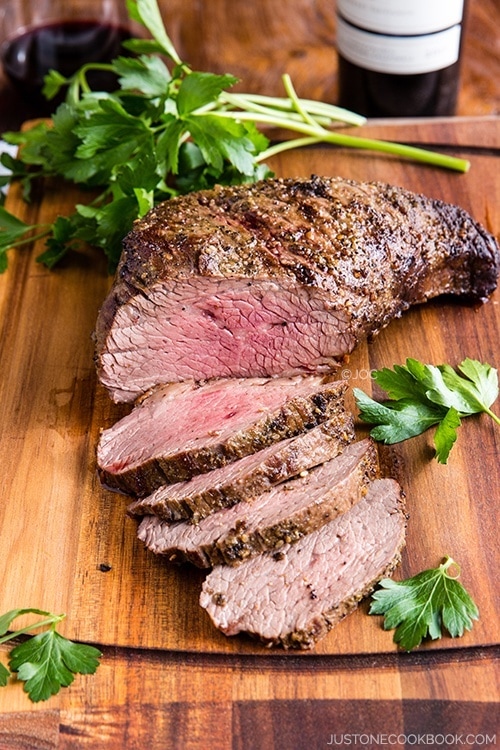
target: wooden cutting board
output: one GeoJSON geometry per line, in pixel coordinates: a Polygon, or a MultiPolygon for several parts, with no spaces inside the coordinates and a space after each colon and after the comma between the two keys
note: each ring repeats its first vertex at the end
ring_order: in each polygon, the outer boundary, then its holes
{"type": "MultiPolygon", "coordinates": [[[[204,573],[188,567],[174,568],[145,550],[135,537],[136,523],[125,515],[126,499],[102,489],[96,476],[95,451],[100,429],[110,426],[129,409],[113,404],[94,376],[92,335],[97,313],[110,284],[102,257],[92,248],[74,255],[52,272],[34,261],[43,248],[37,242],[31,251],[9,252],[9,269],[0,279],[0,401],[1,407],[0,612],[16,607],[34,607],[68,614],[63,631],[70,637],[101,644],[201,652],[271,653],[245,637],[227,638],[215,630],[197,601],[204,573]]],[[[446,553],[462,564],[462,579],[480,607],[481,619],[462,639],[445,638],[424,648],[457,648],[498,643],[496,584],[498,533],[496,509],[500,498],[499,454],[500,430],[485,415],[465,420],[447,466],[433,461],[429,434],[386,450],[399,461],[399,476],[407,495],[409,518],[407,545],[396,577],[405,577],[437,565],[446,553]]],[[[433,144],[469,158],[472,164],[469,174],[452,173],[376,154],[320,147],[280,155],[271,164],[279,176],[307,176],[312,173],[391,182],[462,206],[498,237],[500,230],[500,119],[375,122],[364,130],[373,137],[433,144]]],[[[413,310],[388,326],[373,342],[360,345],[344,369],[351,385],[371,391],[370,369],[404,362],[409,355],[431,363],[458,363],[467,356],[499,366],[499,293],[478,309],[440,301],[413,310]]],[[[337,626],[313,653],[326,654],[358,654],[395,651],[391,633],[382,631],[380,618],[368,617],[367,603],[337,626]]],[[[17,187],[10,190],[7,207],[29,222],[42,222],[69,211],[85,197],[76,191],[47,182],[35,203],[24,205],[17,187]]]]}

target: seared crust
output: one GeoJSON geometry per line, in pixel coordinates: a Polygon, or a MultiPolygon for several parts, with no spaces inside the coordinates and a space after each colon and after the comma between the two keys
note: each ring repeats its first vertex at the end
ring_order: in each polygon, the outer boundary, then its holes
{"type": "MultiPolygon", "coordinates": [[[[133,400],[142,390],[132,374],[138,339],[146,349],[141,355],[148,361],[156,356],[157,350],[147,351],[149,337],[164,341],[176,355],[166,363],[167,382],[225,376],[237,377],[283,375],[331,370],[362,338],[375,333],[411,306],[443,294],[459,295],[473,302],[484,302],[496,287],[500,264],[500,253],[494,238],[463,209],[391,185],[313,176],[309,179],[276,179],[194,193],[162,203],[138,221],[126,239],[115,283],[100,312],[96,330],[96,361],[100,378],[116,400],[133,400]],[[277,354],[261,364],[250,357],[234,364],[238,351],[222,362],[224,351],[202,360],[201,369],[188,376],[189,362],[177,363],[186,347],[183,341],[171,340],[186,328],[196,342],[197,327],[201,327],[200,342],[205,337],[204,316],[214,315],[223,335],[229,331],[237,340],[249,322],[236,320],[249,305],[260,317],[270,298],[277,304],[271,311],[284,310],[283,326],[292,323],[291,332],[275,330],[263,349],[277,347],[277,354]],[[294,323],[308,330],[312,351],[296,352],[299,345],[293,333],[294,323]],[[201,301],[187,318],[177,317],[184,299],[201,301]],[[145,330],[135,325],[145,318],[152,318],[145,330]],[[129,316],[122,311],[129,303],[133,307],[129,316]],[[326,341],[314,343],[323,332],[326,341]],[[320,315],[323,326],[314,327],[320,315]]],[[[151,375],[146,388],[161,377],[161,367],[151,375]]],[[[274,317],[264,323],[264,331],[277,323],[274,317]]],[[[196,358],[196,345],[191,343],[190,361],[196,358]]]]}
{"type": "Polygon", "coordinates": [[[197,523],[212,513],[240,502],[247,502],[279,483],[341,453],[345,446],[354,440],[354,422],[352,416],[340,411],[326,422],[307,432],[264,450],[265,456],[260,452],[244,459],[227,466],[180,484],[162,486],[151,495],[136,501],[129,506],[128,513],[133,516],[153,515],[166,522],[190,519],[193,523],[197,523]]]}
{"type": "MultiPolygon", "coordinates": [[[[499,270],[499,253],[494,238],[461,208],[383,183],[362,183],[339,178],[313,177],[309,179],[272,179],[249,185],[221,187],[172,199],[159,205],[138,222],[126,238],[118,278],[134,289],[147,289],[159,279],[186,277],[193,275],[249,278],[286,277],[300,283],[314,285],[333,293],[363,295],[372,299],[387,291],[387,281],[391,292],[401,291],[409,304],[421,300],[418,279],[432,268],[442,268],[445,256],[448,260],[467,254],[470,258],[469,268],[454,269],[459,275],[449,293],[468,295],[475,300],[487,298],[495,288],[499,270]]],[[[429,287],[427,294],[444,292],[429,287]]]]}
{"type": "MultiPolygon", "coordinates": [[[[129,465],[119,469],[109,468],[103,460],[103,433],[98,450],[98,473],[102,483],[109,488],[140,497],[146,496],[162,485],[187,480],[199,473],[205,473],[285,439],[302,433],[326,421],[335,415],[339,409],[343,409],[342,399],[347,387],[346,381],[333,381],[313,390],[306,396],[292,396],[278,408],[269,411],[244,428],[231,433],[222,443],[211,440],[205,445],[202,440],[188,448],[164,455],[160,453],[137,464],[129,465]]],[[[144,434],[140,437],[146,442],[148,435],[144,434]]],[[[135,409],[145,408],[145,403],[135,409]]]]}
{"type": "Polygon", "coordinates": [[[333,458],[307,472],[285,482],[247,503],[241,503],[230,509],[218,513],[195,525],[183,522],[171,525],[151,516],[144,519],[139,528],[138,536],[152,551],[165,555],[171,561],[192,563],[201,568],[222,564],[234,565],[266,551],[277,553],[287,545],[296,543],[299,539],[323,526],[337,516],[347,511],[366,495],[368,485],[378,474],[378,455],[373,441],[369,438],[347,447],[340,457],[333,458]]]}
{"type": "Polygon", "coordinates": [[[404,302],[411,304],[444,292],[466,295],[477,301],[486,299],[496,287],[499,268],[499,252],[494,238],[462,209],[394,186],[380,183],[359,183],[346,179],[313,177],[309,180],[276,179],[243,186],[223,187],[191,194],[162,203],[137,222],[132,232],[126,237],[117,279],[124,285],[117,298],[121,304],[137,290],[146,289],[159,280],[193,275],[249,278],[286,277],[302,283],[314,285],[347,298],[348,294],[365,295],[367,303],[387,294],[402,293],[404,302]],[[445,260],[461,259],[460,268],[455,268],[449,289],[442,290],[437,279],[423,289],[421,276],[434,268],[444,270],[445,260]],[[463,265],[463,255],[468,255],[470,263],[463,265]]]}
{"type": "Polygon", "coordinates": [[[285,547],[277,560],[269,552],[235,567],[219,565],[205,579],[200,599],[201,606],[205,608],[216,626],[229,636],[243,631],[269,645],[280,645],[286,648],[310,649],[367,596],[381,579],[391,574],[398,564],[405,541],[407,519],[404,494],[395,480],[381,479],[373,482],[366,498],[355,505],[352,509],[297,543],[285,547]]]}
{"type": "MultiPolygon", "coordinates": [[[[378,456],[374,444],[368,438],[366,451],[354,470],[338,488],[332,487],[333,492],[329,492],[330,487],[325,487],[325,502],[306,507],[273,525],[248,532],[244,523],[234,529],[217,541],[215,553],[211,559],[211,563],[223,562],[227,564],[235,564],[270,549],[276,553],[286,544],[293,544],[308,534],[316,530],[337,516],[347,511],[366,494],[368,485],[378,475],[378,456]]],[[[296,481],[304,483],[304,493],[307,494],[307,476],[296,481]]]]}

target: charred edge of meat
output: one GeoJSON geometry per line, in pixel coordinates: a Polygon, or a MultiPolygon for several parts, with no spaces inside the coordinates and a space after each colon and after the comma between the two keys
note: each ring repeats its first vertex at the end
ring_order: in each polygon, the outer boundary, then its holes
{"type": "Polygon", "coordinates": [[[142,497],[146,496],[162,485],[187,480],[200,473],[206,473],[282,440],[300,434],[320,424],[334,414],[345,393],[348,384],[344,381],[331,381],[321,394],[315,393],[310,396],[292,398],[282,406],[280,410],[252,424],[249,428],[234,434],[225,442],[203,447],[193,451],[186,451],[170,456],[152,458],[141,465],[119,473],[112,474],[101,468],[97,469],[100,479],[107,488],[142,497]]]}
{"type": "MultiPolygon", "coordinates": [[[[96,328],[96,363],[100,378],[116,401],[131,400],[166,371],[159,367],[131,386],[128,358],[120,355],[134,348],[134,337],[120,329],[123,316],[116,313],[139,294],[147,301],[164,286],[165,305],[158,314],[171,322],[169,292],[199,299],[204,281],[220,282],[223,300],[232,280],[255,287],[248,303],[259,308],[265,288],[277,287],[268,312],[289,306],[288,321],[301,320],[300,334],[319,322],[306,312],[312,301],[329,322],[321,346],[302,347],[292,324],[286,334],[266,331],[265,341],[274,339],[279,356],[262,357],[262,361],[244,353],[235,360],[205,352],[196,370],[174,353],[182,351],[185,326],[179,324],[166,379],[207,378],[222,375],[274,375],[310,372],[337,367],[337,359],[354,348],[357,341],[373,335],[410,306],[447,294],[473,303],[484,302],[497,286],[500,267],[500,252],[494,237],[462,209],[388,184],[315,177],[308,180],[292,179],[267,180],[253,185],[222,187],[165,202],[138,221],[126,239],[115,284],[101,309],[96,328]],[[299,289],[295,306],[292,291],[299,289]]],[[[196,341],[196,329],[207,345],[203,317],[197,304],[188,314],[191,341],[196,341]]],[[[239,311],[238,287],[221,308],[225,317],[232,305],[239,311]]],[[[238,312],[227,330],[248,333],[252,327],[240,324],[238,312]]],[[[145,320],[155,322],[157,307],[144,304],[145,320]]],[[[145,333],[140,356],[151,362],[145,333]]],[[[263,332],[255,325],[258,341],[263,332]]]]}
{"type": "MultiPolygon", "coordinates": [[[[359,606],[360,602],[373,592],[379,581],[385,577],[390,577],[401,561],[401,551],[400,549],[387,566],[368,584],[362,590],[343,602],[338,606],[326,611],[311,622],[307,628],[293,632],[281,638],[278,642],[270,640],[260,639],[269,646],[280,645],[287,649],[296,649],[309,650],[336,625],[359,606]]],[[[403,540],[401,548],[405,545],[403,540]]]]}
{"type": "Polygon", "coordinates": [[[434,204],[443,221],[448,225],[455,235],[468,244],[469,250],[466,263],[458,247],[455,253],[452,247],[449,260],[452,264],[454,255],[456,259],[457,272],[464,265],[463,272],[466,278],[465,284],[468,288],[466,295],[471,303],[485,303],[497,287],[500,270],[500,251],[494,237],[480,224],[473,219],[463,209],[435,200],[434,204]]]}
{"type": "MultiPolygon", "coordinates": [[[[276,553],[286,544],[294,544],[308,534],[326,524],[335,517],[347,511],[351,506],[350,500],[340,496],[336,500],[334,506],[327,502],[324,506],[320,505],[313,508],[302,509],[292,517],[281,521],[266,529],[257,529],[252,532],[248,532],[244,523],[240,523],[227,534],[222,536],[214,545],[204,551],[204,557],[214,565],[222,563],[234,565],[268,550],[276,553]]],[[[372,443],[368,452],[361,460],[351,478],[353,480],[358,476],[359,486],[359,499],[366,494],[369,483],[380,476],[376,446],[372,443]]]]}
{"type": "MultiPolygon", "coordinates": [[[[125,251],[119,271],[119,278],[128,288],[115,303],[122,304],[134,288],[147,287],[159,278],[169,276],[164,266],[170,267],[175,255],[182,266],[179,270],[184,278],[198,272],[196,244],[186,230],[180,231],[175,242],[169,244],[155,228],[153,217],[159,222],[166,222],[171,211],[176,210],[181,216],[185,215],[185,227],[195,226],[196,207],[206,209],[211,205],[234,222],[241,222],[241,229],[252,229],[245,207],[248,203],[253,206],[260,195],[271,199],[278,205],[287,199],[299,204],[304,217],[315,212],[315,205],[306,203],[308,198],[326,201],[334,207],[345,196],[341,186],[366,194],[361,203],[355,191],[349,207],[356,214],[356,210],[374,218],[374,231],[385,232],[380,222],[381,206],[375,204],[373,193],[378,190],[378,197],[411,222],[411,212],[424,214],[432,210],[436,219],[441,216],[444,225],[451,231],[442,244],[443,260],[448,257],[447,240],[454,241],[463,259],[469,252],[475,260],[473,264],[474,277],[470,280],[472,290],[457,290],[457,294],[465,294],[483,301],[496,286],[499,269],[499,251],[494,238],[463,209],[392,185],[374,182],[363,183],[335,178],[324,178],[314,175],[309,179],[276,179],[243,186],[220,187],[210,191],[204,191],[179,199],[171,199],[166,206],[162,204],[151,212],[150,217],[139,221],[124,242],[125,251]]],[[[278,245],[285,240],[279,228],[275,234],[270,216],[253,216],[253,223],[258,220],[258,235],[263,234],[278,245]]],[[[318,270],[317,264],[311,267],[305,256],[301,258],[299,253],[297,257],[298,273],[304,275],[304,284],[312,283],[309,274],[318,270]]],[[[408,269],[403,258],[402,276],[411,287],[411,278],[406,278],[408,269]]],[[[203,238],[208,230],[205,218],[200,231],[203,238]]],[[[437,221],[433,231],[434,239],[440,241],[437,221]]],[[[248,276],[255,276],[251,269],[251,259],[249,256],[248,276]]],[[[309,218],[309,224],[314,227],[314,221],[309,218]]],[[[451,257],[455,254],[452,246],[451,257]]]]}
{"type": "MultiPolygon", "coordinates": [[[[365,448],[356,465],[352,465],[346,475],[342,472],[337,482],[331,477],[332,489],[319,483],[318,487],[323,487],[325,496],[323,503],[318,500],[290,512],[288,516],[279,520],[263,522],[256,528],[252,528],[247,519],[252,510],[247,507],[242,508],[243,517],[229,522],[224,511],[218,519],[218,535],[210,540],[185,543],[181,538],[177,543],[171,539],[162,550],[153,543],[148,543],[148,533],[144,534],[144,526],[139,527],[138,535],[152,551],[166,556],[179,562],[187,561],[202,569],[219,564],[235,565],[270,549],[275,555],[287,544],[293,544],[309,533],[316,530],[350,508],[367,494],[370,482],[379,477],[378,457],[375,443],[369,439],[357,445],[365,448]]],[[[278,509],[286,500],[287,488],[294,490],[296,479],[307,499],[307,490],[297,477],[281,484],[281,493],[273,501],[278,509]]],[[[164,530],[168,538],[170,526],[156,517],[149,516],[143,523],[148,527],[148,523],[153,525],[160,536],[164,530]]],[[[336,458],[325,461],[334,469],[337,464],[336,458]]],[[[266,503],[269,494],[265,491],[258,496],[266,503]]],[[[190,524],[183,521],[180,525],[181,529],[188,529],[190,524]]]]}
{"type": "MultiPolygon", "coordinates": [[[[300,473],[304,468],[307,456],[303,456],[293,448],[283,456],[278,452],[244,479],[236,478],[228,482],[206,487],[189,495],[189,481],[185,484],[186,496],[178,498],[147,502],[136,501],[128,509],[128,515],[135,518],[151,514],[168,523],[185,520],[196,524],[216,511],[231,507],[240,502],[249,501],[284,480],[300,473]]],[[[335,442],[338,454],[355,439],[354,421],[351,415],[342,412],[321,425],[322,432],[335,442]]],[[[210,480],[209,473],[206,480],[210,480]]]]}
{"type": "MultiPolygon", "coordinates": [[[[303,469],[298,465],[296,456],[292,452],[289,457],[282,462],[276,462],[276,465],[269,465],[266,473],[258,472],[252,481],[244,485],[243,489],[237,485],[233,488],[229,487],[213,488],[207,492],[207,496],[203,498],[204,502],[200,505],[196,501],[196,497],[185,501],[185,510],[192,523],[197,523],[215,511],[230,507],[242,501],[248,501],[287,478],[291,478],[303,469]]],[[[346,422],[346,414],[334,416],[325,430],[329,436],[338,442],[338,454],[342,453],[343,449],[355,439],[354,422],[351,416],[346,422]]]]}

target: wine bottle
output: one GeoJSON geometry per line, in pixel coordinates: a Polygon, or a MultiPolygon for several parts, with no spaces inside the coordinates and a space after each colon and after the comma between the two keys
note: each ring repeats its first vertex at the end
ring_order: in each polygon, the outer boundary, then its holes
{"type": "Polygon", "coordinates": [[[369,117],[401,117],[453,115],[456,110],[459,79],[460,54],[463,35],[464,0],[337,0],[337,45],[339,68],[339,105],[369,117]]]}

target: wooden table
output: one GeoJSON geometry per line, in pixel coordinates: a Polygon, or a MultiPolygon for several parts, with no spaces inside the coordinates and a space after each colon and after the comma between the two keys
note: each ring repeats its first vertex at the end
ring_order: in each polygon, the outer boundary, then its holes
{"type": "MultiPolygon", "coordinates": [[[[443,639],[410,654],[399,653],[364,605],[326,638],[312,654],[269,652],[242,639],[225,639],[192,609],[199,574],[170,573],[137,544],[123,505],[99,487],[92,470],[98,429],[116,418],[116,411],[94,380],[90,335],[97,310],[110,283],[103,266],[91,251],[58,272],[46,272],[34,262],[39,246],[30,253],[11,255],[10,271],[0,281],[3,439],[0,450],[4,474],[0,513],[0,611],[16,606],[36,606],[68,612],[65,634],[100,645],[105,656],[95,676],[77,677],[73,685],[45,704],[31,704],[17,684],[0,689],[0,749],[6,748],[137,748],[199,750],[348,747],[426,747],[443,735],[462,737],[467,746],[489,747],[498,742],[498,613],[495,609],[495,574],[498,569],[495,504],[500,498],[499,433],[476,419],[463,426],[465,433],[449,466],[440,468],[429,458],[427,437],[398,449],[406,467],[402,477],[411,507],[408,543],[398,576],[414,574],[426,562],[436,565],[445,540],[462,564],[464,581],[479,600],[482,618],[464,639],[443,639]],[[167,584],[175,586],[177,598],[168,596],[167,584]]],[[[499,88],[497,34],[500,12],[496,2],[471,2],[459,119],[440,121],[370,123],[369,135],[436,145],[472,160],[468,175],[451,174],[374,155],[316,148],[276,159],[273,166],[278,173],[306,175],[311,171],[390,181],[462,204],[496,234],[500,234],[499,189],[500,121],[495,117],[468,117],[497,113],[499,88]]],[[[322,54],[332,37],[331,17],[319,34],[319,20],[326,18],[327,4],[293,3],[303,12],[292,43],[307,55],[274,56],[269,68],[234,50],[248,43],[250,10],[242,3],[242,23],[221,24],[224,3],[196,4],[171,2],[164,5],[175,35],[199,66],[215,68],[241,62],[255,72],[254,84],[275,91],[276,69],[282,60],[294,60],[293,74],[303,94],[324,96],[326,89],[334,91],[335,57],[329,69],[322,54]],[[200,19],[206,45],[198,49],[182,20],[187,13],[200,19]],[[311,83],[312,59],[326,75],[311,83]],[[315,40],[311,6],[318,15],[315,40]]],[[[475,356],[499,366],[499,293],[478,311],[437,303],[413,312],[388,327],[373,343],[358,348],[349,366],[365,388],[362,373],[413,354],[422,358],[475,356]]],[[[75,196],[55,189],[26,210],[13,190],[9,205],[42,217],[70,204],[75,196]]],[[[2,127],[17,127],[20,109],[0,109],[2,127]]],[[[268,54],[268,37],[259,55],[268,54]]]]}

